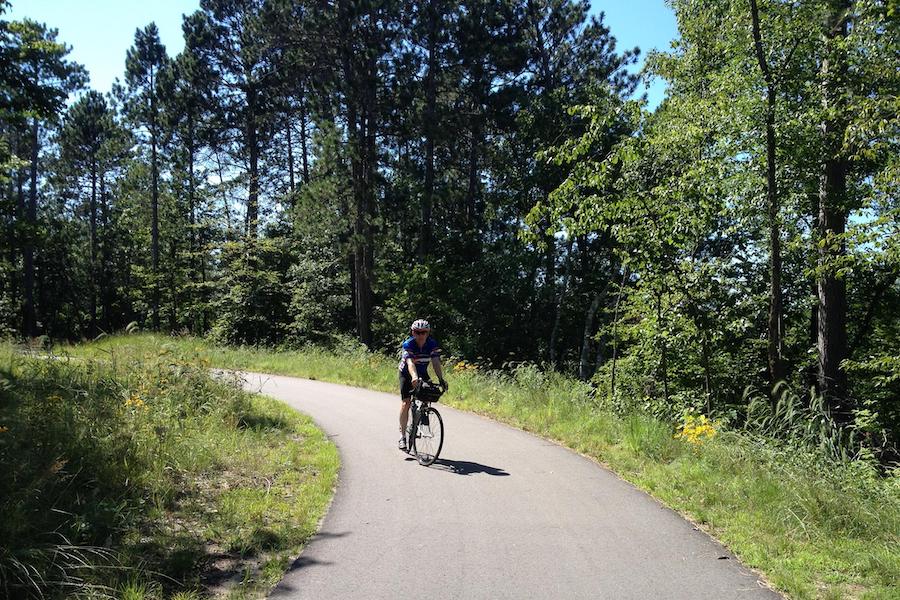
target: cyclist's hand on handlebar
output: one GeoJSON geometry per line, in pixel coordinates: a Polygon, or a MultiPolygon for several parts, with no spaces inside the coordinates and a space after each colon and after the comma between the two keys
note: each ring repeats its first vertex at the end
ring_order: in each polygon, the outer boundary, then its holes
{"type": "Polygon", "coordinates": [[[422,381],[420,378],[416,378],[412,380],[412,385],[415,390],[417,390],[421,387],[422,381]]]}

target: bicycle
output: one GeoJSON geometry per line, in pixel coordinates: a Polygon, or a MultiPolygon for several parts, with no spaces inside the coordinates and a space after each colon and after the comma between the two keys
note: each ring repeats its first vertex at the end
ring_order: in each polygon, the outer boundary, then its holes
{"type": "Polygon", "coordinates": [[[412,423],[407,429],[407,452],[415,457],[421,466],[429,466],[436,461],[442,448],[444,433],[444,428],[441,415],[431,404],[437,402],[444,391],[441,387],[430,382],[424,381],[412,393],[412,423]]]}

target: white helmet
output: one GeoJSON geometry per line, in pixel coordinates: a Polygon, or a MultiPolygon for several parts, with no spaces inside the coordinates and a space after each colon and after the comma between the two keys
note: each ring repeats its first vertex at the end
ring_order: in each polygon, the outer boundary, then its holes
{"type": "Polygon", "coordinates": [[[431,331],[431,326],[426,320],[422,319],[417,319],[411,324],[410,329],[412,331],[418,330],[421,331],[431,331]]]}

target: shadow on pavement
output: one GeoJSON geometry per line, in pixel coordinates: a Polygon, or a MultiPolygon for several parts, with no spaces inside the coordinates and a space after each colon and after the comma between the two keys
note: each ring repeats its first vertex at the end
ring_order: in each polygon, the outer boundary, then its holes
{"type": "Polygon", "coordinates": [[[310,540],[310,542],[320,538],[339,538],[344,537],[350,534],[350,532],[333,533],[326,531],[320,531],[313,536],[310,540]]]}
{"type": "MultiPolygon", "coordinates": [[[[301,554],[291,565],[285,575],[312,565],[330,565],[334,563],[326,561],[321,561],[310,557],[305,554],[301,554]]],[[[321,531],[311,538],[307,544],[307,548],[318,539],[329,538],[340,538],[349,535],[349,532],[333,533],[325,531],[321,531]]],[[[278,586],[281,591],[288,589],[283,582],[278,586]]]]}
{"type": "MultiPolygon", "coordinates": [[[[299,593],[298,589],[289,583],[287,578],[290,574],[312,565],[332,565],[333,563],[329,561],[321,561],[301,555],[291,565],[289,569],[285,572],[277,586],[270,592],[269,598],[293,598],[299,593]]],[[[335,538],[340,536],[331,536],[335,538]]]]}
{"type": "Polygon", "coordinates": [[[333,565],[333,562],[325,560],[317,560],[306,555],[309,546],[319,539],[326,538],[338,538],[350,535],[350,531],[345,531],[338,533],[332,533],[329,531],[321,531],[311,538],[302,554],[293,562],[278,584],[268,597],[271,598],[294,598],[299,594],[300,590],[289,583],[287,576],[306,567],[310,567],[314,565],[333,565]]]}
{"type": "Polygon", "coordinates": [[[509,473],[500,468],[483,465],[479,463],[467,461],[460,461],[444,459],[439,459],[430,467],[433,469],[441,470],[460,475],[470,475],[482,473],[494,476],[509,476],[509,473]]]}
{"type": "MultiPolygon", "coordinates": [[[[304,553],[299,556],[292,564],[289,571],[294,571],[313,564],[330,564],[332,563],[317,560],[309,557],[304,553]]],[[[350,534],[350,532],[333,533],[326,531],[320,531],[307,541],[306,548],[308,549],[310,545],[319,540],[327,538],[341,538],[350,534]]]]}

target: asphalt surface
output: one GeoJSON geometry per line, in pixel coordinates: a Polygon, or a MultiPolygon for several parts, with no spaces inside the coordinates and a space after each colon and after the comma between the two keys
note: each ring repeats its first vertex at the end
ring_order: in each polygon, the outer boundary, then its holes
{"type": "Polygon", "coordinates": [[[245,373],[247,389],[270,395],[311,416],[339,448],[342,465],[335,497],[320,529],[274,591],[271,597],[298,599],[350,599],[413,598],[452,599],[555,598],[626,599],[630,598],[739,599],[779,598],[720,544],[675,513],[594,462],[553,443],[482,417],[437,405],[445,421],[445,443],[439,459],[432,467],[424,467],[397,449],[399,398],[395,395],[288,377],[245,373]]]}

